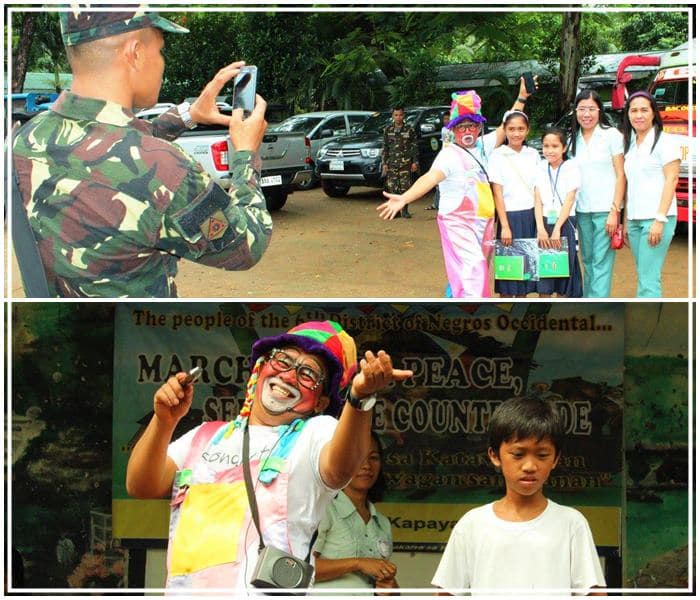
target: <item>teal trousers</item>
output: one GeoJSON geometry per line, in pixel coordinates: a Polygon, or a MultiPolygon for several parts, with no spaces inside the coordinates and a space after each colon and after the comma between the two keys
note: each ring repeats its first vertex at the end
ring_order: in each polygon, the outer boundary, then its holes
{"type": "Polygon", "coordinates": [[[610,238],[605,229],[608,213],[596,212],[592,213],[576,213],[583,268],[583,297],[605,298],[610,297],[613,270],[616,251],[610,248],[610,238]]]}
{"type": "Polygon", "coordinates": [[[661,273],[666,256],[676,228],[676,216],[668,216],[668,223],[665,223],[661,240],[654,248],[648,244],[648,233],[654,219],[642,220],[628,220],[628,237],[637,272],[637,297],[644,298],[662,298],[661,279],[661,273]]]}

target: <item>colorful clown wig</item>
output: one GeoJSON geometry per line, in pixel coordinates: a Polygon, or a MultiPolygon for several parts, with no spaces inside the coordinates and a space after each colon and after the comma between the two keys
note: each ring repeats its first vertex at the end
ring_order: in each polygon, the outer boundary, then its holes
{"type": "Polygon", "coordinates": [[[452,101],[449,113],[450,117],[450,121],[446,124],[447,128],[452,129],[458,124],[465,120],[469,120],[473,122],[480,123],[486,122],[486,118],[481,115],[481,100],[477,93],[472,89],[467,91],[460,91],[452,93],[452,101]]]}

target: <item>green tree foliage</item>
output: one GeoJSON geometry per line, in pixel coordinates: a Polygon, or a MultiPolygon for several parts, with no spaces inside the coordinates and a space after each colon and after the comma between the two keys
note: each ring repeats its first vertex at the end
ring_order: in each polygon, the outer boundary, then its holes
{"type": "Polygon", "coordinates": [[[321,49],[316,38],[315,24],[317,19],[315,13],[241,13],[239,20],[240,26],[237,42],[243,53],[240,58],[258,66],[261,95],[270,101],[281,102],[300,109],[318,105],[318,94],[312,82],[316,81],[321,68],[317,58],[321,49]]]}
{"type": "MultiPolygon", "coordinates": [[[[165,50],[166,64],[165,79],[161,92],[161,100],[177,101],[197,95],[220,68],[236,60],[243,60],[258,67],[258,92],[269,101],[282,102],[298,106],[307,106],[315,101],[314,89],[308,83],[316,70],[317,55],[313,13],[206,12],[167,16],[190,28],[190,35],[167,37],[165,50]]],[[[223,95],[231,95],[231,86],[223,90],[223,95]]]]}
{"type": "Polygon", "coordinates": [[[397,99],[394,104],[414,105],[447,103],[448,101],[445,91],[436,87],[437,66],[434,56],[425,50],[419,50],[417,53],[407,58],[405,65],[405,72],[395,77],[388,87],[389,97],[397,99]]]}
{"type": "Polygon", "coordinates": [[[58,14],[50,12],[25,13],[19,12],[13,12],[12,19],[14,69],[20,71],[13,74],[13,91],[20,91],[27,71],[50,72],[53,76],[53,84],[57,91],[61,90],[63,83],[60,78],[60,73],[68,71],[68,64],[61,35],[58,14]],[[31,24],[30,34],[24,28],[29,20],[31,24]],[[22,64],[22,57],[26,57],[26,63],[22,64]]]}
{"type": "MultiPolygon", "coordinates": [[[[509,35],[473,43],[473,62],[505,62],[524,60],[537,60],[545,65],[547,73],[539,75],[540,92],[529,101],[527,108],[534,125],[553,121],[561,115],[564,108],[572,99],[564,100],[561,95],[560,74],[561,35],[564,12],[514,12],[499,14],[499,27],[509,35]]],[[[595,54],[617,51],[616,32],[620,24],[614,13],[598,12],[583,12],[580,33],[577,38],[581,59],[578,66],[580,75],[587,72],[595,54]]],[[[488,90],[500,107],[503,102],[512,102],[512,94],[518,90],[503,87],[501,93],[488,90]],[[503,99],[504,92],[510,100],[503,99]]]]}
{"type": "Polygon", "coordinates": [[[623,48],[628,51],[643,50],[671,49],[688,40],[688,18],[686,13],[668,11],[670,12],[633,12],[622,26],[619,33],[621,43],[623,48]]]}
{"type": "MultiPolygon", "coordinates": [[[[177,101],[196,95],[221,67],[239,58],[259,67],[258,91],[268,102],[288,104],[295,111],[336,108],[382,108],[396,103],[419,104],[448,101],[447,94],[435,85],[439,65],[467,62],[494,63],[533,59],[548,64],[548,74],[541,76],[541,91],[527,106],[537,121],[556,119],[566,103],[560,100],[559,63],[563,12],[472,12],[340,11],[270,12],[223,12],[171,13],[165,15],[187,26],[192,32],[185,36],[166,36],[166,71],[160,100],[177,101]]],[[[683,42],[687,35],[687,14],[680,12],[618,12],[590,10],[583,13],[578,43],[580,54],[579,74],[588,74],[594,54],[669,48],[683,42]]],[[[22,44],[29,44],[29,69],[55,72],[67,66],[57,33],[56,15],[36,13],[35,33],[30,40],[20,40],[21,13],[14,13],[15,50],[22,44]]],[[[483,91],[492,103],[507,105],[516,90],[513,85],[483,91]]],[[[502,71],[496,66],[492,76],[497,80],[502,71]]],[[[222,94],[230,94],[230,86],[222,94]]]]}
{"type": "Polygon", "coordinates": [[[64,85],[60,78],[60,72],[66,72],[69,68],[64,45],[62,39],[58,15],[57,13],[37,13],[35,18],[37,19],[37,36],[32,46],[32,60],[33,70],[40,71],[48,71],[53,74],[54,79],[53,83],[56,91],[60,91],[64,85]]]}
{"type": "MultiPolygon", "coordinates": [[[[166,36],[164,53],[166,66],[160,100],[179,102],[186,98],[196,96],[221,68],[235,60],[244,59],[238,41],[240,13],[182,13],[180,14],[164,14],[168,18],[175,21],[191,30],[189,35],[170,35],[166,36]]],[[[248,60],[252,65],[255,61],[248,60]]]]}
{"type": "MultiPolygon", "coordinates": [[[[333,18],[325,22],[322,31],[324,39],[331,41],[324,62],[326,66],[323,76],[326,82],[339,78],[349,83],[340,90],[344,94],[367,95],[367,89],[374,90],[374,98],[379,99],[381,91],[370,85],[379,81],[371,79],[372,74],[381,71],[388,80],[386,105],[395,104],[425,103],[434,98],[441,98],[445,95],[435,91],[435,76],[437,67],[453,46],[456,39],[465,40],[479,32],[483,38],[501,39],[506,34],[497,27],[498,15],[494,13],[466,13],[355,12],[326,15],[333,18]]],[[[332,96],[337,101],[344,99],[332,96]]]]}

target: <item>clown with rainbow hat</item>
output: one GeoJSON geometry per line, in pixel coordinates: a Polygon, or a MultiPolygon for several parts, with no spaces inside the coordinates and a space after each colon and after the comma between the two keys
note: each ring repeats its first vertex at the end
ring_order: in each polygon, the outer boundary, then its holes
{"type": "MultiPolygon", "coordinates": [[[[452,92],[448,127],[454,134],[454,143],[444,146],[437,155],[429,171],[423,175],[404,194],[383,194],[388,200],[377,207],[380,218],[391,219],[408,204],[426,196],[434,187],[439,186],[440,200],[437,218],[449,288],[453,297],[476,298],[490,298],[490,273],[494,234],[494,203],[488,175],[488,157],[494,149],[505,142],[505,133],[502,125],[488,135],[483,135],[483,127],[487,120],[483,115],[481,99],[474,90],[452,92]]],[[[518,97],[511,110],[522,110],[529,95],[522,77],[518,97]]]]}
{"type": "Polygon", "coordinates": [[[133,450],[127,468],[126,487],[130,495],[140,498],[172,498],[167,559],[168,572],[166,586],[172,589],[249,589],[260,543],[244,481],[244,467],[251,470],[263,544],[308,561],[315,530],[336,492],[347,484],[369,452],[372,409],[378,391],[412,376],[412,371],[395,369],[388,353],[366,351],[358,365],[355,341],[336,321],[304,322],[288,331],[257,340],[252,346],[250,375],[241,412],[235,420],[206,422],[171,442],[176,425],[191,408],[195,385],[186,381],[187,373],[178,373],[161,386],[154,395],[154,416],[133,450]],[[250,436],[249,461],[243,461],[243,436],[250,436]]]}

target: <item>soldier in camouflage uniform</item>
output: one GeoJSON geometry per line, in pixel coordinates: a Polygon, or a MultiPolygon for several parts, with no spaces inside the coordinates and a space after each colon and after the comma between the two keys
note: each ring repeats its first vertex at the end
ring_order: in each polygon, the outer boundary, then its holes
{"type": "Polygon", "coordinates": [[[64,91],[51,109],[33,119],[17,132],[13,146],[13,162],[23,200],[47,276],[50,292],[56,296],[115,297],[176,297],[175,275],[180,257],[227,270],[247,269],[258,262],[270,241],[272,224],[259,183],[259,159],[256,154],[266,127],[264,100],[258,96],[255,111],[244,121],[240,110],[228,117],[219,113],[215,96],[236,75],[243,63],[239,61],[221,69],[190,107],[186,102],[169,110],[151,124],[135,117],[133,111],[153,105],[157,101],[163,74],[163,32],[188,33],[186,29],[152,12],[70,12],[61,14],[61,28],[74,78],[71,91],[64,91]],[[198,163],[170,142],[199,122],[228,126],[234,147],[230,193],[225,191],[198,163]]]}
{"type": "MultiPolygon", "coordinates": [[[[410,188],[412,184],[412,173],[418,172],[418,146],[415,131],[404,123],[404,107],[395,107],[392,112],[393,123],[384,130],[382,156],[382,175],[386,176],[385,189],[390,193],[401,194],[410,188]]],[[[408,208],[404,207],[401,212],[401,216],[405,218],[411,218],[408,208]]]]}

